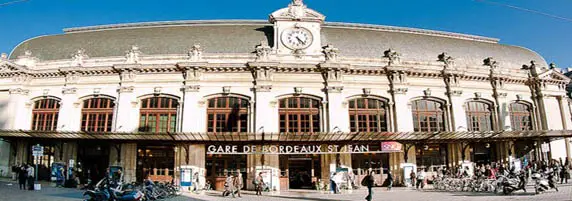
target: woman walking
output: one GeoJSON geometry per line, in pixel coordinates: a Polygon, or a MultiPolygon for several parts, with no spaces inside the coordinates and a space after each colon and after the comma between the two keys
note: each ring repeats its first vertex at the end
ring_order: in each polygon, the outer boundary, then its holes
{"type": "Polygon", "coordinates": [[[25,165],[23,165],[18,168],[18,176],[19,186],[20,190],[26,190],[26,181],[28,176],[27,173],[27,169],[25,165]]]}

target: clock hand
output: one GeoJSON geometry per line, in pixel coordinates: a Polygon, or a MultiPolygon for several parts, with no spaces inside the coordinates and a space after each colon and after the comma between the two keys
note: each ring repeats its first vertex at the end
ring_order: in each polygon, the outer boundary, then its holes
{"type": "Polygon", "coordinates": [[[295,38],[302,44],[305,45],[305,42],[298,37],[295,38]]]}

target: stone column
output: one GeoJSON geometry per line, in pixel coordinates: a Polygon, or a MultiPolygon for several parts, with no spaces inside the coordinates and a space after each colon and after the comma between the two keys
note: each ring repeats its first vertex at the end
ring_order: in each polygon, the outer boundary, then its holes
{"type": "MultiPolygon", "coordinates": [[[[280,183],[279,178],[280,174],[279,163],[279,156],[275,154],[274,155],[264,154],[266,155],[256,154],[247,155],[247,176],[246,187],[250,190],[254,190],[253,180],[256,178],[258,170],[271,171],[272,176],[271,177],[272,181],[263,181],[271,185],[270,189],[278,191],[280,190],[280,183]]],[[[261,146],[257,146],[257,150],[259,151],[263,148],[261,146]]]]}
{"type": "Polygon", "coordinates": [[[115,130],[118,132],[133,132],[138,130],[139,123],[138,120],[138,114],[139,110],[138,106],[138,102],[134,93],[133,94],[134,88],[133,86],[123,86],[118,88],[118,100],[116,117],[117,121],[115,130]]]}
{"type": "Polygon", "coordinates": [[[188,145],[177,145],[175,149],[175,175],[174,175],[176,183],[180,182],[180,167],[184,166],[188,167],[192,169],[192,175],[194,178],[194,174],[198,172],[199,179],[199,183],[198,185],[200,190],[203,186],[204,188],[206,172],[205,166],[206,160],[206,152],[205,145],[201,144],[194,144],[188,145]]]}
{"type": "Polygon", "coordinates": [[[78,101],[78,98],[76,94],[78,88],[64,88],[62,91],[62,98],[58,117],[57,130],[60,131],[80,131],[81,111],[79,107],[81,105],[78,101]]]}
{"type": "Polygon", "coordinates": [[[123,168],[123,173],[125,182],[132,182],[136,181],[137,155],[137,144],[135,143],[125,143],[121,144],[121,163],[120,163],[123,168]]]}
{"type": "Polygon", "coordinates": [[[467,131],[468,129],[466,113],[465,108],[465,103],[464,99],[460,96],[462,93],[462,91],[452,91],[456,93],[451,93],[452,107],[454,113],[455,113],[454,117],[455,125],[456,126],[455,131],[467,131]]]}
{"type": "Polygon", "coordinates": [[[409,97],[406,94],[406,93],[408,89],[406,88],[395,88],[394,90],[395,106],[395,110],[398,118],[396,119],[397,127],[396,131],[399,132],[410,132],[414,131],[412,113],[409,97]]]}
{"type": "Polygon", "coordinates": [[[33,103],[29,99],[28,95],[30,91],[22,88],[9,89],[9,94],[10,94],[8,106],[5,108],[9,108],[9,113],[13,115],[11,117],[4,128],[9,129],[18,129],[27,130],[31,129],[31,111],[33,108],[33,103]]]}

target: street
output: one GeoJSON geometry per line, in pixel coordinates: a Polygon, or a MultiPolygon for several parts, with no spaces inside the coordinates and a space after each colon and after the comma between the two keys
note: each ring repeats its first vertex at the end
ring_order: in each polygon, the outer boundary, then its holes
{"type": "MultiPolygon", "coordinates": [[[[450,201],[471,201],[522,200],[529,200],[572,201],[572,183],[559,186],[561,192],[550,191],[540,195],[534,195],[532,186],[529,186],[527,193],[520,191],[511,196],[495,195],[488,193],[452,192],[439,192],[428,189],[421,191],[405,188],[395,188],[391,191],[387,191],[386,188],[375,188],[374,195],[374,200],[407,201],[445,200],[450,201]]],[[[41,191],[26,191],[18,189],[17,183],[2,181],[0,184],[0,190],[1,200],[11,200],[26,201],[30,200],[39,201],[62,201],[81,200],[83,191],[74,189],[60,188],[55,188],[43,186],[41,191]]],[[[339,194],[335,195],[319,193],[314,191],[302,190],[294,190],[277,194],[272,194],[266,193],[262,196],[257,196],[252,192],[249,191],[243,192],[242,198],[236,198],[235,200],[272,201],[297,201],[302,200],[325,201],[348,201],[363,200],[367,193],[366,189],[354,190],[352,194],[339,194]]],[[[212,191],[199,195],[186,193],[181,196],[167,200],[168,201],[206,201],[229,200],[234,200],[230,197],[222,198],[220,192],[212,191]]]]}

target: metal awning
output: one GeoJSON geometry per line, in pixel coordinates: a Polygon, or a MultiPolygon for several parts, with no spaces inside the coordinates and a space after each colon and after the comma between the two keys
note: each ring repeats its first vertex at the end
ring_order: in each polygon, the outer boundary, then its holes
{"type": "Polygon", "coordinates": [[[544,131],[513,131],[491,132],[394,132],[384,132],[366,133],[362,132],[354,133],[282,133],[143,133],[135,132],[131,133],[121,132],[83,132],[61,131],[36,131],[14,130],[0,130],[0,138],[8,139],[53,139],[76,140],[102,140],[125,141],[161,141],[184,142],[207,143],[224,143],[228,142],[243,143],[352,143],[364,143],[384,141],[395,141],[405,143],[443,143],[466,142],[501,141],[520,140],[545,140],[556,139],[566,137],[572,137],[572,130],[544,131]]]}

